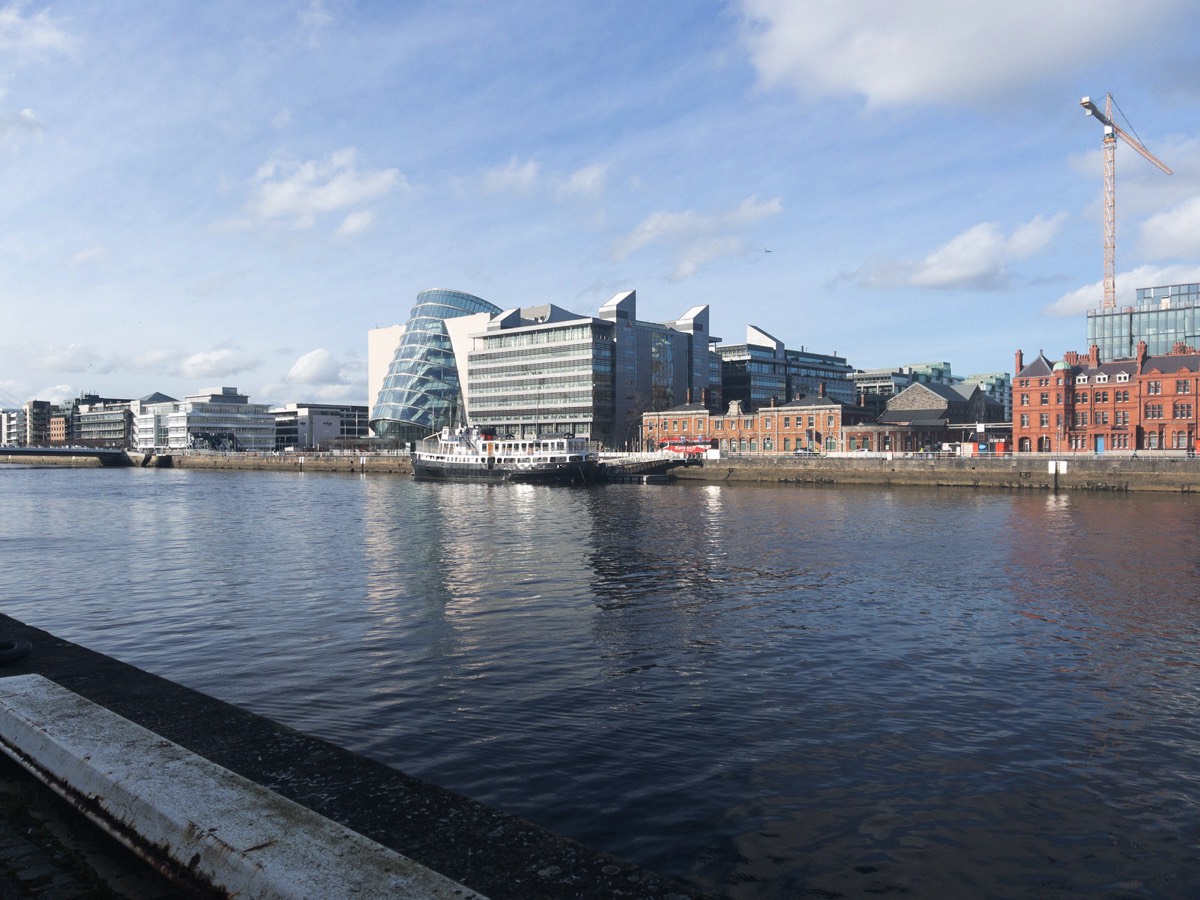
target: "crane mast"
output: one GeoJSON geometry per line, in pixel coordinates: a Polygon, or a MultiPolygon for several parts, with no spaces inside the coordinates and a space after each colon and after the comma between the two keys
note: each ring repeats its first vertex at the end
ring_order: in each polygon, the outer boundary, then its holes
{"type": "Polygon", "coordinates": [[[1110,92],[1106,96],[1104,111],[1100,110],[1088,96],[1079,101],[1086,115],[1093,116],[1104,126],[1103,150],[1104,158],[1104,237],[1105,260],[1103,308],[1115,308],[1115,163],[1116,141],[1118,135],[1129,145],[1166,174],[1173,174],[1171,169],[1147,150],[1140,141],[1115,124],[1112,119],[1112,96],[1110,92]]]}

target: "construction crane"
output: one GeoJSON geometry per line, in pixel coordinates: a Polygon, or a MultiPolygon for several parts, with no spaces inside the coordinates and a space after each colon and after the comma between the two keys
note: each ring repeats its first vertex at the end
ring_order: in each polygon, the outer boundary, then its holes
{"type": "Polygon", "coordinates": [[[1112,119],[1113,100],[1110,92],[1106,97],[1103,113],[1088,97],[1083,97],[1080,102],[1086,115],[1093,116],[1101,122],[1105,129],[1103,141],[1104,161],[1104,190],[1105,260],[1103,308],[1115,308],[1115,155],[1117,135],[1140,154],[1168,175],[1173,174],[1170,168],[1147,150],[1139,140],[1115,124],[1112,119]]]}

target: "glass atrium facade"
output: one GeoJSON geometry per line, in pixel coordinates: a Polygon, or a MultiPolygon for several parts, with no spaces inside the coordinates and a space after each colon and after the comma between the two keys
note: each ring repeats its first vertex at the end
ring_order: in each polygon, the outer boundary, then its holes
{"type": "Polygon", "coordinates": [[[1200,344],[1200,283],[1138,288],[1136,306],[1089,310],[1087,316],[1087,344],[1098,346],[1102,360],[1127,359],[1136,357],[1138,342],[1145,340],[1149,355],[1167,355],[1179,342],[1197,348],[1200,344]]]}
{"type": "Polygon", "coordinates": [[[462,421],[462,395],[457,367],[450,337],[445,323],[447,319],[480,313],[498,314],[501,309],[471,294],[452,290],[434,289],[421,292],[417,298],[371,414],[370,426],[378,437],[400,441],[418,441],[443,427],[462,421]]]}

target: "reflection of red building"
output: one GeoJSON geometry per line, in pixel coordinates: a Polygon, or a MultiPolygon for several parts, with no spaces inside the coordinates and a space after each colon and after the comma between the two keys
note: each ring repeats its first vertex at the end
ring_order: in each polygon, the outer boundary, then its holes
{"type": "Polygon", "coordinates": [[[1168,355],[1148,356],[1145,342],[1139,342],[1137,357],[1101,362],[1098,349],[1094,344],[1087,356],[1068,351],[1060,361],[1052,362],[1041,354],[1026,366],[1021,350],[1016,352],[1013,394],[1013,441],[1016,452],[1098,452],[1194,448],[1200,435],[1197,394],[1200,389],[1200,353],[1180,343],[1168,355]]]}

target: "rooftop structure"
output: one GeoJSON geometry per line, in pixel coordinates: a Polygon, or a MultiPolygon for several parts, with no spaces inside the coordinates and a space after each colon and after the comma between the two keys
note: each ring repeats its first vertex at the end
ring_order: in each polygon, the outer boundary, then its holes
{"type": "Polygon", "coordinates": [[[1103,359],[1134,358],[1139,342],[1145,341],[1149,354],[1158,355],[1169,353],[1179,344],[1200,347],[1200,283],[1137,288],[1135,306],[1103,307],[1087,311],[1087,346],[1097,346],[1103,359]]]}

